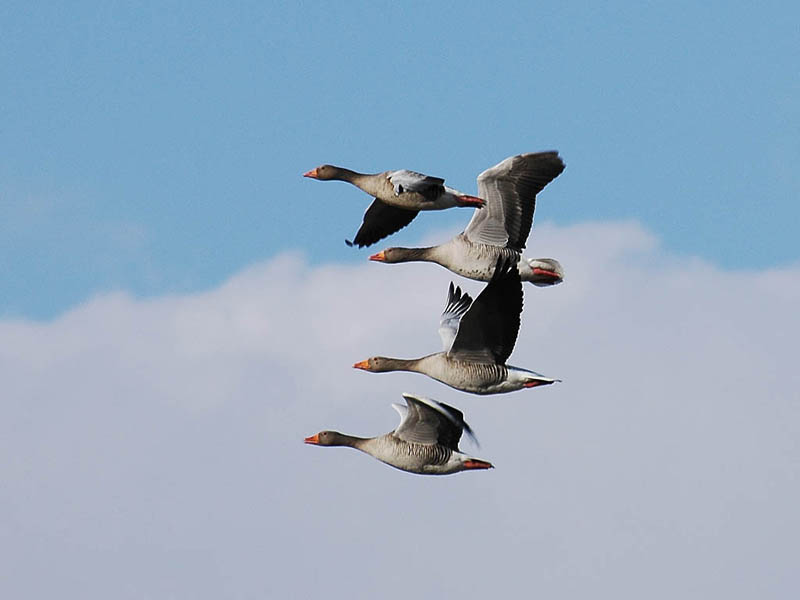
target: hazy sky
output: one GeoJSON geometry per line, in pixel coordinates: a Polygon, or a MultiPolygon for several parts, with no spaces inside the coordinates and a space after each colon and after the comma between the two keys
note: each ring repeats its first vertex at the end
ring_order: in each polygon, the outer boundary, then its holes
{"type": "Polygon", "coordinates": [[[0,596],[12,598],[366,598],[535,596],[553,598],[788,598],[797,595],[800,546],[800,377],[796,369],[800,295],[800,247],[797,242],[800,144],[799,9],[790,3],[552,5],[460,3],[234,4],[5,3],[0,11],[0,349],[0,596]],[[559,149],[568,167],[540,196],[528,255],[556,257],[565,265],[566,282],[548,290],[526,285],[521,334],[510,363],[564,379],[561,384],[489,398],[465,395],[417,374],[367,374],[350,366],[374,354],[410,357],[438,350],[437,322],[451,279],[475,296],[483,285],[457,279],[439,266],[370,264],[365,257],[384,246],[443,242],[468,222],[468,209],[427,214],[373,250],[347,248],[370,198],[346,184],[303,180],[301,173],[326,161],[365,171],[407,167],[436,175],[469,194],[480,171],[517,152],[559,149]],[[305,446],[301,439],[326,427],[362,436],[384,433],[398,424],[391,405],[406,390],[462,408],[482,446],[461,448],[495,464],[496,469],[437,478],[403,474],[353,450],[305,446]]]}
{"type": "MultiPolygon", "coordinates": [[[[205,293],[136,300],[125,294],[106,294],[48,323],[0,323],[0,380],[5,388],[0,429],[0,529],[0,578],[3,596],[90,598],[408,597],[409,587],[426,597],[508,597],[518,594],[560,598],[790,598],[798,590],[800,418],[796,361],[800,268],[728,272],[696,259],[676,260],[650,233],[633,224],[587,224],[566,228],[540,227],[536,243],[564,261],[568,280],[552,290],[527,285],[522,330],[511,363],[564,379],[561,384],[492,397],[470,396],[416,374],[368,374],[350,367],[375,352],[412,357],[438,348],[437,317],[444,303],[450,273],[432,265],[309,265],[296,255],[284,255],[245,270],[228,282],[205,293]],[[479,438],[480,449],[463,440],[462,448],[494,463],[496,469],[437,478],[404,474],[350,449],[307,447],[301,439],[327,427],[362,436],[383,433],[397,426],[397,416],[390,406],[405,391],[426,395],[460,407],[479,438]]],[[[471,293],[481,289],[477,282],[462,282],[471,293]]]]}

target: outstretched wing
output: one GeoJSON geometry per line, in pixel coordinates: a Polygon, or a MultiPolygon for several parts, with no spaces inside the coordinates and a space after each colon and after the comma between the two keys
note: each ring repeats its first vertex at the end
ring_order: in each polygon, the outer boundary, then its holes
{"type": "Polygon", "coordinates": [[[524,247],[531,228],[534,214],[536,196],[544,187],[564,170],[565,165],[556,151],[522,154],[508,158],[478,175],[478,189],[480,197],[487,201],[483,209],[475,212],[465,231],[466,236],[473,242],[511,248],[521,252],[524,247]]]}
{"type": "Polygon", "coordinates": [[[404,209],[389,205],[376,198],[366,211],[361,225],[353,241],[345,240],[349,246],[366,247],[398,231],[409,224],[417,215],[419,211],[404,209]]]}
{"type": "Polygon", "coordinates": [[[518,334],[523,301],[523,289],[515,260],[500,256],[498,260],[491,280],[461,319],[457,334],[447,355],[453,358],[473,362],[504,364],[513,350],[518,334]]]}
{"type": "Polygon", "coordinates": [[[444,351],[449,352],[458,331],[460,322],[462,317],[467,311],[472,303],[472,298],[466,293],[462,293],[460,287],[456,287],[451,281],[449,289],[447,304],[441,316],[439,330],[439,334],[442,341],[444,351]]]}

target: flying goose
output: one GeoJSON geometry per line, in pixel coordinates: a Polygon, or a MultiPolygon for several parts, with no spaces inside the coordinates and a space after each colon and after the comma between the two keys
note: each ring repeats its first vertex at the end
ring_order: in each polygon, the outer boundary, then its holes
{"type": "Polygon", "coordinates": [[[514,155],[478,175],[478,194],[487,202],[483,209],[475,212],[465,231],[442,245],[420,248],[388,248],[369,257],[373,261],[392,263],[416,261],[434,262],[462,276],[481,281],[490,281],[498,256],[516,258],[521,281],[529,281],[538,286],[547,286],[559,283],[563,280],[563,269],[558,261],[548,258],[529,259],[521,255],[532,225],[537,194],[564,170],[565,165],[556,151],[514,155]]]}
{"type": "Polygon", "coordinates": [[[306,438],[305,443],[323,446],[348,446],[366,453],[383,462],[401,470],[419,474],[444,475],[466,470],[492,468],[491,463],[460,453],[458,443],[464,429],[474,439],[472,431],[463,419],[463,414],[457,409],[431,399],[402,393],[407,405],[391,404],[401,415],[401,422],[394,431],[377,437],[362,438],[327,430],[306,438]]]}
{"type": "Polygon", "coordinates": [[[420,210],[440,210],[456,206],[481,207],[485,204],[483,199],[467,195],[444,185],[444,179],[425,175],[409,170],[388,171],[375,174],[364,174],[340,167],[325,164],[303,174],[306,177],[325,181],[330,180],[347,181],[375,198],[365,213],[362,224],[353,240],[345,240],[348,245],[362,247],[368,246],[398,231],[410,223],[420,210]]]}
{"type": "Polygon", "coordinates": [[[475,301],[451,282],[446,307],[441,317],[439,332],[445,351],[414,359],[400,359],[377,356],[355,363],[353,367],[373,372],[408,371],[421,373],[459,390],[476,394],[493,394],[509,392],[525,388],[551,384],[558,380],[528,370],[506,365],[516,341],[520,324],[523,296],[522,285],[515,261],[507,257],[499,257],[491,279],[475,301]]]}

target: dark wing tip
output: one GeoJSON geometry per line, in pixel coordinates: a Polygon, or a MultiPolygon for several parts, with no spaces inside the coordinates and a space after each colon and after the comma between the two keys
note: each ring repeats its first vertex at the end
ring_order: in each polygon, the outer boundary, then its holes
{"type": "Polygon", "coordinates": [[[458,285],[455,288],[454,305],[460,309],[465,310],[471,305],[472,301],[471,296],[467,293],[462,291],[458,285]]]}
{"type": "Polygon", "coordinates": [[[453,430],[456,436],[454,445],[457,447],[457,443],[463,432],[466,433],[476,446],[480,447],[478,440],[470,426],[465,421],[462,411],[452,406],[442,402],[434,401],[438,407],[439,412],[445,416],[454,429],[453,430]]]}
{"type": "Polygon", "coordinates": [[[360,248],[367,247],[396,232],[409,224],[419,211],[399,208],[387,204],[376,198],[366,211],[361,225],[352,243],[360,248]]]}
{"type": "Polygon", "coordinates": [[[448,296],[448,303],[456,303],[460,300],[461,294],[461,289],[457,286],[451,281],[449,285],[448,296]]]}
{"type": "Polygon", "coordinates": [[[500,255],[496,261],[495,270],[492,277],[493,282],[513,277],[515,274],[518,279],[519,275],[516,261],[510,257],[502,255],[500,255]]]}
{"type": "Polygon", "coordinates": [[[446,313],[449,309],[453,312],[458,313],[465,311],[472,303],[472,299],[467,292],[462,292],[461,288],[457,286],[451,281],[449,286],[447,302],[445,308],[446,313]]]}
{"type": "Polygon", "coordinates": [[[460,426],[463,422],[463,413],[459,409],[452,406],[443,402],[435,401],[444,412],[448,413],[448,418],[452,420],[456,424],[460,426]]]}
{"type": "Polygon", "coordinates": [[[441,402],[437,403],[448,413],[448,417],[455,426],[462,430],[462,432],[467,434],[470,439],[474,442],[477,447],[481,447],[474,432],[467,422],[464,419],[463,412],[460,410],[450,405],[441,402]]]}

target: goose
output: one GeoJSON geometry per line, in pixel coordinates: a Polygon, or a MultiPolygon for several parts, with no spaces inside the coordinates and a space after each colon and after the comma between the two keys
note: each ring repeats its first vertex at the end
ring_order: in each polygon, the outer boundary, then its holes
{"type": "Polygon", "coordinates": [[[557,151],[513,155],[483,172],[477,178],[479,196],[487,201],[485,207],[475,213],[464,231],[446,243],[437,246],[420,248],[388,248],[369,257],[373,261],[388,263],[417,261],[434,262],[462,276],[481,281],[490,281],[497,257],[501,255],[516,258],[521,281],[528,281],[538,286],[548,286],[561,283],[564,273],[559,261],[549,258],[530,259],[521,255],[532,225],[537,194],[563,171],[565,166],[557,151]]]}
{"type": "Polygon", "coordinates": [[[479,208],[485,204],[483,199],[467,195],[444,185],[444,179],[430,176],[407,170],[387,171],[375,174],[364,174],[340,167],[325,164],[304,173],[304,177],[325,181],[336,180],[348,182],[375,198],[365,213],[362,224],[353,240],[345,240],[349,246],[366,247],[398,231],[410,223],[420,210],[439,210],[459,206],[479,208]]]}
{"type": "Polygon", "coordinates": [[[391,404],[401,416],[401,421],[395,430],[384,435],[370,438],[362,438],[327,430],[304,439],[304,443],[322,446],[348,446],[366,453],[381,461],[398,469],[412,473],[432,475],[444,475],[466,470],[494,468],[492,464],[483,460],[471,457],[459,451],[458,444],[464,430],[475,440],[472,430],[464,421],[462,412],[455,408],[428,398],[402,393],[407,405],[391,404]]]}
{"type": "Polygon", "coordinates": [[[353,367],[372,372],[407,371],[422,373],[458,390],[482,395],[502,393],[549,384],[559,381],[528,370],[506,365],[506,361],[513,349],[519,330],[523,296],[521,280],[514,260],[501,255],[497,260],[491,280],[475,301],[451,282],[446,307],[441,317],[439,332],[445,351],[414,359],[400,359],[377,356],[355,363],[353,367]]]}

